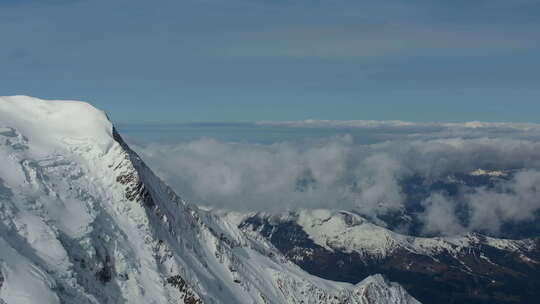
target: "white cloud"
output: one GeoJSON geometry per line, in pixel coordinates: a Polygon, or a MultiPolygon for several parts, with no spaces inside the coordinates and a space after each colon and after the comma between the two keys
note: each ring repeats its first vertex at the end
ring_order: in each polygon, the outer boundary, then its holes
{"type": "Polygon", "coordinates": [[[319,120],[309,119],[301,121],[262,121],[256,122],[257,125],[268,126],[282,126],[300,128],[350,128],[379,129],[408,130],[413,133],[413,131],[424,133],[437,133],[443,131],[450,131],[454,132],[475,129],[483,130],[485,132],[493,131],[499,134],[509,132],[520,132],[531,131],[540,132],[540,124],[532,123],[483,122],[479,121],[457,122],[454,123],[450,122],[441,123],[437,122],[412,122],[397,120],[389,120],[385,121],[373,120],[319,120]]]}
{"type": "MultiPolygon", "coordinates": [[[[165,180],[191,200],[216,207],[244,210],[279,210],[296,206],[319,207],[337,203],[345,190],[340,179],[344,176],[346,160],[349,155],[348,149],[352,144],[349,136],[333,138],[307,146],[291,143],[281,143],[270,145],[228,143],[207,139],[173,145],[149,145],[138,149],[144,159],[150,163],[165,180]],[[309,185],[299,192],[297,184],[307,169],[316,181],[316,185],[309,185]]],[[[351,206],[341,205],[335,207],[347,208],[351,206]]]]}
{"type": "MultiPolygon", "coordinates": [[[[338,135],[316,139],[269,144],[231,143],[210,139],[203,139],[173,144],[151,144],[135,147],[141,156],[176,190],[192,201],[217,208],[245,211],[279,211],[300,208],[354,209],[364,214],[373,216],[404,209],[406,198],[400,183],[406,178],[419,174],[429,180],[447,177],[452,174],[470,172],[480,168],[499,170],[522,170],[494,188],[479,187],[473,188],[463,186],[459,197],[448,197],[440,193],[434,193],[422,203],[425,210],[420,216],[427,234],[454,234],[472,230],[497,233],[503,223],[526,221],[533,218],[532,214],[540,207],[539,192],[540,186],[540,128],[533,124],[505,124],[483,123],[448,124],[420,124],[396,122],[317,122],[317,128],[333,128],[333,125],[365,128],[364,124],[381,139],[373,144],[361,144],[354,135],[338,135]],[[467,222],[460,222],[457,207],[459,203],[462,212],[468,212],[467,222]]],[[[294,123],[264,123],[266,129],[276,125],[298,128],[311,127],[315,122],[294,123]]]]}
{"type": "Polygon", "coordinates": [[[471,213],[470,226],[470,230],[484,230],[493,233],[499,232],[502,224],[506,222],[516,222],[529,221],[534,219],[534,212],[540,208],[540,172],[535,170],[527,170],[516,174],[514,178],[507,183],[503,184],[502,192],[484,189],[477,190],[472,193],[467,195],[465,201],[470,209],[471,213]]]}
{"type": "Polygon", "coordinates": [[[434,193],[426,200],[422,203],[426,209],[425,212],[420,215],[424,225],[424,233],[431,234],[454,235],[463,233],[467,230],[462,225],[456,215],[456,204],[438,193],[434,193]]]}

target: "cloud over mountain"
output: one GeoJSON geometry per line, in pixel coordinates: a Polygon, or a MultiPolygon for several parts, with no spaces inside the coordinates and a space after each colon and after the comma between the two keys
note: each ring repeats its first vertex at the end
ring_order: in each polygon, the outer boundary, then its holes
{"type": "Polygon", "coordinates": [[[540,183],[540,126],[535,124],[489,123],[442,123],[305,121],[285,123],[263,122],[256,124],[267,129],[286,127],[290,130],[315,129],[311,138],[266,144],[242,142],[228,142],[205,138],[187,142],[139,145],[138,150],[144,159],[149,162],[168,183],[192,200],[211,207],[244,211],[282,211],[286,209],[311,208],[350,209],[372,217],[403,211],[409,198],[404,191],[404,181],[417,176],[429,181],[450,177],[455,174],[467,174],[479,168],[512,172],[508,177],[499,179],[493,187],[460,185],[458,193],[451,196],[446,191],[434,191],[419,203],[418,218],[422,220],[424,234],[454,234],[469,231],[484,231],[496,233],[504,223],[531,220],[540,206],[537,187],[540,183]]]}

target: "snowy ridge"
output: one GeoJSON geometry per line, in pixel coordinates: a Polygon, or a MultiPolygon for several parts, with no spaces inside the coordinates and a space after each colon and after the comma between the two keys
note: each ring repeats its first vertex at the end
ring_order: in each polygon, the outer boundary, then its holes
{"type": "Polygon", "coordinates": [[[418,303],[399,285],[385,281],[381,276],[373,276],[355,285],[324,280],[307,274],[284,257],[268,242],[240,231],[235,225],[214,213],[201,210],[181,199],[155,175],[121,139],[104,113],[85,103],[62,101],[45,101],[24,96],[0,97],[0,186],[0,302],[13,303],[418,303]]]}
{"type": "Polygon", "coordinates": [[[349,253],[354,251],[362,255],[377,258],[383,258],[391,255],[398,250],[405,250],[412,253],[427,255],[432,255],[444,252],[456,257],[461,251],[480,245],[485,245],[508,251],[528,251],[536,248],[536,241],[531,239],[517,240],[499,239],[472,233],[457,237],[419,237],[404,235],[374,224],[360,215],[346,211],[322,210],[302,210],[296,213],[290,213],[279,216],[260,213],[254,213],[242,215],[232,213],[227,215],[231,220],[239,224],[253,216],[265,218],[271,223],[286,222],[290,221],[300,225],[314,243],[331,251],[337,250],[349,253]]]}
{"type": "Polygon", "coordinates": [[[250,214],[229,214],[228,218],[249,235],[268,240],[286,256],[309,273],[331,280],[356,283],[365,278],[379,273],[407,288],[414,297],[425,303],[508,303],[513,301],[517,303],[536,303],[539,295],[537,286],[540,282],[540,238],[513,240],[492,238],[479,234],[469,234],[457,237],[446,237],[428,238],[403,235],[373,224],[368,220],[355,213],[343,211],[317,210],[302,210],[283,214],[254,213],[250,214]]]}

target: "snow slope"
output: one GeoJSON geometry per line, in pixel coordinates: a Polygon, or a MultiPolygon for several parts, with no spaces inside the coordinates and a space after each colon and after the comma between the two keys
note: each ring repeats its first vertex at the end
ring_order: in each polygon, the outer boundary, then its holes
{"type": "Polygon", "coordinates": [[[386,281],[380,276],[372,276],[355,285],[324,280],[307,274],[285,258],[268,242],[243,233],[234,224],[211,212],[201,210],[181,199],[155,175],[121,139],[104,113],[86,103],[71,101],[48,101],[22,96],[0,97],[0,233],[0,303],[275,303],[417,303],[401,286],[386,281]]]}
{"type": "MultiPolygon", "coordinates": [[[[462,236],[448,237],[418,237],[401,234],[377,225],[357,214],[351,212],[320,209],[314,210],[301,210],[295,213],[276,215],[261,213],[251,213],[247,214],[229,213],[224,214],[230,221],[240,225],[252,217],[265,219],[271,224],[277,225],[281,223],[292,222],[300,226],[310,239],[316,244],[330,251],[338,251],[348,253],[355,252],[371,258],[384,258],[394,254],[397,250],[430,256],[444,252],[456,257],[463,251],[479,245],[485,245],[505,251],[521,251],[526,252],[536,248],[536,240],[532,239],[515,240],[494,238],[473,233],[462,236]]],[[[256,227],[252,227],[245,229],[247,233],[256,227]]]]}
{"type": "Polygon", "coordinates": [[[310,273],[327,279],[355,283],[370,275],[379,273],[404,286],[415,297],[425,303],[507,303],[512,301],[522,303],[536,303],[539,296],[540,276],[540,242],[539,238],[515,240],[492,238],[480,234],[472,233],[463,236],[426,238],[404,235],[376,225],[356,213],[332,210],[302,210],[281,214],[253,213],[249,214],[229,213],[224,212],[230,221],[235,223],[247,234],[270,241],[280,252],[310,273]]]}

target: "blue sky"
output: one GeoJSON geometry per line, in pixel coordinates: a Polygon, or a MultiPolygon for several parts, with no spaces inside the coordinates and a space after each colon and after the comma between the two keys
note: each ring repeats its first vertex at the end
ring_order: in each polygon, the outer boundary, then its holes
{"type": "Polygon", "coordinates": [[[200,121],[244,121],[321,119],[344,120],[359,119],[425,121],[540,121],[540,0],[443,1],[284,1],[241,0],[125,1],[66,1],[0,0],[0,95],[26,94],[38,97],[86,100],[107,111],[115,121],[126,123],[166,123],[200,121]]]}

